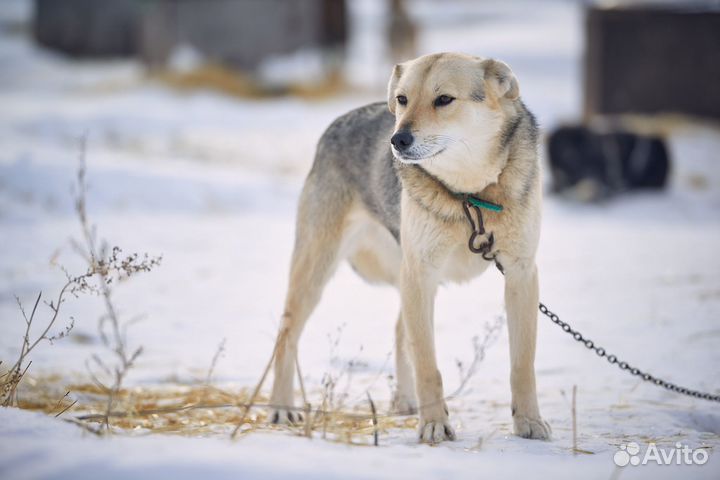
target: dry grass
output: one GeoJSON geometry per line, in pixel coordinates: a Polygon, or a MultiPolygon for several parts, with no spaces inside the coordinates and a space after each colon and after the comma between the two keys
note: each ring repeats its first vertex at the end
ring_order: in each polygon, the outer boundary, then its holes
{"type": "MultiPolygon", "coordinates": [[[[398,429],[416,429],[417,417],[391,413],[383,414],[368,393],[366,401],[353,405],[346,405],[347,391],[335,399],[334,387],[341,376],[348,375],[355,360],[348,361],[338,376],[332,376],[332,393],[328,393],[328,382],[324,381],[314,392],[303,392],[304,406],[294,410],[304,412],[304,421],[295,426],[280,426],[269,423],[268,412],[274,407],[288,407],[269,404],[269,399],[261,393],[263,382],[273,360],[273,354],[258,384],[251,388],[221,388],[211,385],[213,371],[224,349],[224,342],[221,342],[210,364],[206,378],[193,385],[182,385],[171,383],[129,388],[119,386],[113,390],[110,410],[108,402],[108,388],[96,382],[63,383],[62,377],[29,378],[24,382],[20,408],[41,411],[54,416],[63,415],[63,419],[98,435],[104,433],[134,435],[167,434],[195,437],[220,436],[240,437],[256,431],[283,431],[306,437],[317,436],[327,440],[355,445],[379,445],[381,436],[398,429]]],[[[474,358],[469,369],[461,369],[461,385],[448,399],[459,396],[484,356],[485,350],[497,338],[497,331],[503,323],[501,318],[487,327],[485,340],[474,339],[474,358]]],[[[331,350],[340,340],[331,341],[331,350]]],[[[298,377],[303,377],[298,367],[298,377]]]]}
{"type": "MultiPolygon", "coordinates": [[[[191,385],[165,384],[145,387],[123,388],[116,393],[111,418],[111,434],[166,434],[193,437],[228,436],[242,420],[238,436],[260,431],[283,431],[305,436],[307,428],[318,434],[324,432],[328,440],[359,445],[373,445],[375,430],[380,436],[394,429],[416,428],[418,420],[414,417],[376,414],[377,427],[373,422],[373,416],[369,404],[342,411],[314,411],[308,428],[303,424],[290,427],[270,424],[267,417],[269,409],[268,399],[262,395],[255,397],[254,407],[244,414],[252,393],[249,388],[231,390],[201,384],[191,385]]],[[[41,411],[49,415],[56,415],[64,410],[63,417],[75,423],[79,421],[93,427],[103,427],[107,413],[107,393],[101,388],[91,383],[64,384],[58,377],[30,378],[23,385],[19,407],[28,410],[41,411]],[[61,393],[71,391],[72,399],[61,393]]]]}
{"type": "Polygon", "coordinates": [[[200,89],[208,89],[218,91],[238,98],[261,99],[289,95],[307,99],[321,99],[346,91],[348,87],[340,71],[330,73],[322,82],[307,84],[302,83],[292,84],[282,87],[269,87],[256,80],[252,76],[217,65],[209,64],[186,72],[161,71],[150,75],[149,79],[159,81],[173,88],[184,91],[190,91],[200,89]]]}

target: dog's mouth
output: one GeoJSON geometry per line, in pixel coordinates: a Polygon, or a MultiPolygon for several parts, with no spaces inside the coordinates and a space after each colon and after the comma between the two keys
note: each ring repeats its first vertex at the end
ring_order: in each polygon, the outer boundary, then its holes
{"type": "Polygon", "coordinates": [[[432,153],[423,155],[415,154],[411,152],[404,152],[398,151],[393,145],[391,148],[394,157],[401,162],[407,164],[417,164],[437,156],[445,151],[446,147],[442,147],[442,148],[432,153]]]}

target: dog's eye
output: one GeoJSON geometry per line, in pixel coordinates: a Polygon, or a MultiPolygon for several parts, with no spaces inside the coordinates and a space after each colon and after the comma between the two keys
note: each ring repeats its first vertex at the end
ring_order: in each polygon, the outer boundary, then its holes
{"type": "Polygon", "coordinates": [[[396,98],[398,103],[401,105],[407,105],[407,97],[403,95],[398,95],[396,98]]]}
{"type": "Polygon", "coordinates": [[[434,102],[434,106],[438,107],[439,106],[445,106],[451,103],[455,100],[455,98],[448,95],[441,95],[436,98],[434,102]]]}

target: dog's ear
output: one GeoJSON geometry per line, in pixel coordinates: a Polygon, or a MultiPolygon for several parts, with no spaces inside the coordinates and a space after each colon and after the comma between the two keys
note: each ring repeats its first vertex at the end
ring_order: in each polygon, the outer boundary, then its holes
{"type": "Polygon", "coordinates": [[[387,101],[388,103],[388,107],[391,113],[395,114],[395,108],[396,104],[395,91],[399,80],[402,75],[403,69],[403,64],[396,64],[393,69],[393,71],[389,81],[388,88],[388,97],[387,101]]]}
{"type": "Polygon", "coordinates": [[[486,87],[493,90],[497,99],[505,97],[511,100],[516,100],[519,96],[519,86],[516,78],[509,66],[501,61],[488,59],[481,62],[484,72],[484,80],[486,87]]]}

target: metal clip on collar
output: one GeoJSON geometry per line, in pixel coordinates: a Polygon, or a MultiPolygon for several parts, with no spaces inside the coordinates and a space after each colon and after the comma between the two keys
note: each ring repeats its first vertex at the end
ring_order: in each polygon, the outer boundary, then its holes
{"type": "Polygon", "coordinates": [[[462,202],[464,213],[471,227],[472,232],[468,242],[468,247],[473,253],[480,254],[482,258],[488,261],[495,261],[496,254],[492,253],[494,242],[494,236],[492,232],[488,235],[488,239],[483,241],[476,247],[476,240],[478,236],[485,235],[486,231],[484,225],[483,217],[480,207],[477,203],[472,201],[475,197],[466,196],[462,202]],[[475,215],[473,219],[473,211],[475,215]]]}

